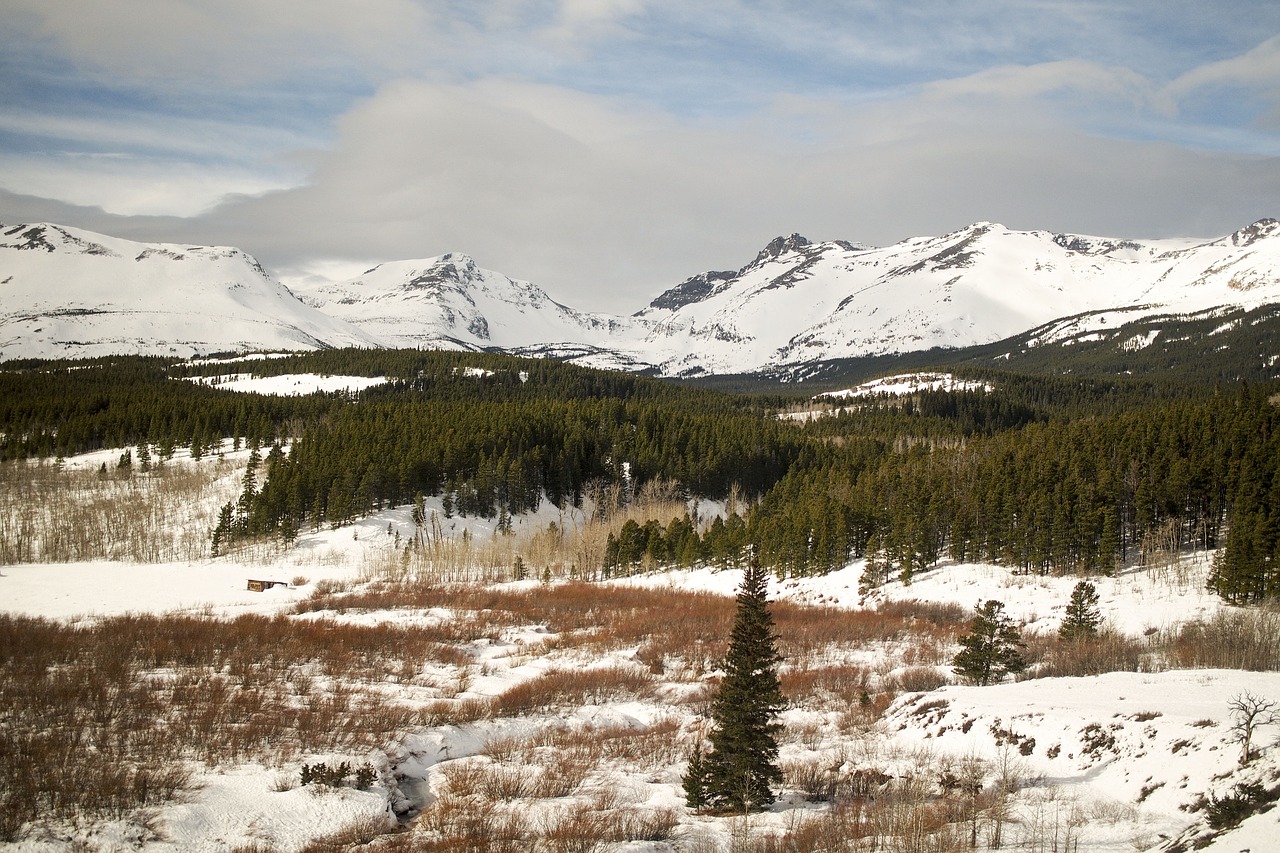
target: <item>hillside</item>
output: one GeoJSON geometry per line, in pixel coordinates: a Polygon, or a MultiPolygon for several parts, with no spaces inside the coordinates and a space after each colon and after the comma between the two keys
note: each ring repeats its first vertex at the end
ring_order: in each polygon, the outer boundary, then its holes
{"type": "Polygon", "coordinates": [[[301,303],[248,255],[236,248],[136,242],[54,225],[0,226],[0,359],[31,358],[77,358],[126,353],[183,357],[214,352],[272,349],[303,349],[381,345],[365,332],[301,303]]]}

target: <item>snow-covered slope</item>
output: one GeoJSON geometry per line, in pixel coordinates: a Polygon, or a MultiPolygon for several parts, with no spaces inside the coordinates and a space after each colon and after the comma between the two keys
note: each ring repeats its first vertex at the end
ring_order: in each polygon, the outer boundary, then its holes
{"type": "Polygon", "coordinates": [[[979,223],[948,235],[910,239],[889,247],[873,248],[843,242],[813,243],[798,235],[776,240],[738,273],[705,273],[665,293],[637,316],[654,325],[645,343],[649,353],[668,374],[737,372],[841,358],[988,343],[1070,316],[1073,330],[1153,314],[1185,314],[1225,305],[1249,307],[1280,301],[1280,222],[1263,220],[1216,241],[1172,240],[1142,242],[1014,230],[992,223],[979,223]]]}
{"type": "Polygon", "coordinates": [[[513,349],[564,343],[592,346],[606,344],[613,335],[626,334],[636,323],[630,319],[583,313],[555,302],[538,286],[478,267],[473,258],[456,252],[433,258],[384,263],[355,278],[341,282],[317,286],[300,293],[309,304],[331,315],[354,324],[393,347],[422,347],[469,350],[487,348],[513,349]]]}
{"type": "Polygon", "coordinates": [[[632,317],[585,313],[558,303],[537,285],[483,269],[463,253],[384,263],[349,281],[307,286],[300,302],[240,250],[135,243],[50,225],[18,226],[0,235],[0,358],[78,356],[120,352],[165,353],[351,345],[498,350],[668,376],[791,371],[821,361],[985,344],[1030,332],[1029,346],[1081,339],[1147,317],[1184,317],[1222,309],[1280,304],[1280,222],[1265,218],[1222,239],[1139,241],[1013,230],[987,221],[938,237],[917,237],[881,249],[843,241],[812,243],[798,235],[776,238],[740,270],[703,272],[668,290],[632,317]]]}
{"type": "Polygon", "coordinates": [[[236,248],[136,242],[50,224],[0,226],[0,359],[87,357],[121,353],[190,356],[194,354],[249,349],[311,349],[339,346],[380,346],[381,342],[342,321],[302,304],[288,289],[271,278],[253,257],[236,248]]]}

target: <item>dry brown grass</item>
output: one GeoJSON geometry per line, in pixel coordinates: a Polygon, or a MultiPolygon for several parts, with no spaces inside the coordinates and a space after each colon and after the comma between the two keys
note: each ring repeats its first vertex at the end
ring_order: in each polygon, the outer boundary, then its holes
{"type": "Polygon", "coordinates": [[[647,698],[652,695],[652,679],[648,674],[633,667],[617,666],[605,666],[585,669],[571,668],[550,670],[532,679],[519,683],[496,697],[495,710],[501,716],[519,716],[542,711],[593,704],[600,704],[621,699],[647,698]]]}
{"type": "MultiPolygon", "coordinates": [[[[696,734],[687,726],[694,706],[672,704],[672,715],[646,727],[570,726],[564,711],[586,705],[704,690],[725,650],[735,602],[730,598],[681,590],[573,582],[508,588],[385,580],[353,591],[322,587],[290,617],[213,618],[126,616],[78,627],[0,616],[0,778],[12,780],[0,801],[0,830],[11,838],[34,815],[58,818],[120,814],[181,795],[190,767],[233,761],[286,761],[308,753],[370,749],[418,727],[499,717],[548,715],[536,737],[524,741],[496,738],[485,745],[485,756],[442,765],[439,794],[412,832],[384,835],[370,824],[313,844],[312,853],[366,844],[371,851],[590,850],[626,840],[668,840],[679,814],[591,798],[611,773],[651,777],[668,772],[686,757],[696,734]],[[496,696],[470,696],[465,685],[481,669],[473,645],[507,643],[525,661],[544,656],[554,666],[496,696]],[[454,616],[405,627],[352,625],[336,616],[370,610],[423,610],[442,607],[454,616]],[[413,689],[419,699],[394,701],[378,688],[385,681],[413,689]],[[594,657],[637,649],[636,660],[584,667],[594,657]],[[537,625],[545,639],[518,646],[510,638],[537,625]],[[536,819],[522,817],[528,804],[540,801],[536,819]]],[[[929,690],[946,679],[935,664],[971,616],[963,608],[905,603],[866,611],[774,603],[784,691],[791,704],[840,714],[837,723],[794,735],[812,751],[825,739],[867,730],[893,697],[885,689],[929,690]],[[867,649],[895,649],[892,670],[856,664],[867,649]]],[[[955,793],[898,786],[882,798],[844,765],[801,761],[786,768],[790,784],[837,805],[825,816],[790,828],[784,850],[858,849],[820,846],[846,832],[910,835],[924,845],[951,843],[966,802],[955,793]]],[[[1207,641],[1242,659],[1265,662],[1274,615],[1191,627],[1162,641],[1170,656],[1207,641]]],[[[1047,643],[1039,656],[1066,668],[1087,665],[1047,643]]],[[[1129,660],[1121,637],[1103,661],[1129,660]]]]}
{"type": "Polygon", "coordinates": [[[190,762],[223,763],[255,759],[283,761],[304,753],[377,747],[419,722],[417,709],[355,686],[401,672],[403,660],[420,667],[439,645],[411,630],[249,616],[227,621],[183,616],[121,616],[82,627],[23,617],[0,616],[0,777],[7,781],[0,803],[0,835],[11,839],[25,822],[42,815],[72,819],[96,815],[117,816],[173,798],[188,783],[190,762]],[[306,672],[306,677],[289,679],[293,672],[306,672]]]}

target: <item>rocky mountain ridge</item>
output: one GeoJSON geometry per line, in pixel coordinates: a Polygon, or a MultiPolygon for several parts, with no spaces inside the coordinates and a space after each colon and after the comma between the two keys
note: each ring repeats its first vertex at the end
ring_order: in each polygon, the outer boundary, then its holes
{"type": "Polygon", "coordinates": [[[812,242],[799,234],[775,238],[740,269],[702,272],[663,292],[631,317],[584,312],[559,303],[537,285],[485,269],[464,253],[381,264],[352,279],[289,291],[238,248],[139,243],[49,224],[0,227],[0,358],[69,357],[124,352],[188,355],[211,351],[366,346],[496,350],[669,376],[802,372],[804,365],[860,357],[987,344],[1035,331],[1029,346],[1086,340],[1147,316],[1178,317],[1280,304],[1280,222],[1265,218],[1217,240],[1135,240],[1012,229],[984,221],[944,235],[911,238],[883,248],[845,241],[812,242]]]}

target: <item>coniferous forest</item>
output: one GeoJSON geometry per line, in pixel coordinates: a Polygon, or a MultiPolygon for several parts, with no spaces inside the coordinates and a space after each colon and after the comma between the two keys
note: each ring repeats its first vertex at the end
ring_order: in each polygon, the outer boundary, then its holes
{"type": "Polygon", "coordinates": [[[388,383],[361,392],[279,397],[235,392],[189,380],[228,372],[228,365],[126,357],[76,362],[10,362],[0,372],[0,459],[64,456],[102,448],[135,448],[138,456],[162,459],[181,446],[200,456],[230,437],[257,449],[241,500],[226,507],[212,544],[240,537],[294,537],[300,529],[342,524],[385,507],[410,505],[423,496],[440,497],[450,512],[501,519],[530,510],[546,499],[560,506],[622,502],[655,482],[688,498],[729,501],[730,513],[710,522],[690,516],[627,523],[607,544],[599,573],[628,573],[638,566],[730,562],[748,543],[778,576],[823,574],[861,556],[869,559],[864,585],[911,576],[944,559],[995,562],[1029,574],[1107,574],[1122,563],[1156,561],[1181,550],[1222,548],[1209,581],[1213,590],[1232,602],[1254,602],[1280,595],[1280,415],[1273,386],[1149,379],[1030,376],[969,368],[958,372],[990,389],[869,398],[822,416],[795,419],[779,415],[812,393],[802,386],[772,386],[735,394],[547,361],[486,354],[341,350],[254,361],[253,372],[387,376],[388,383]]]}

